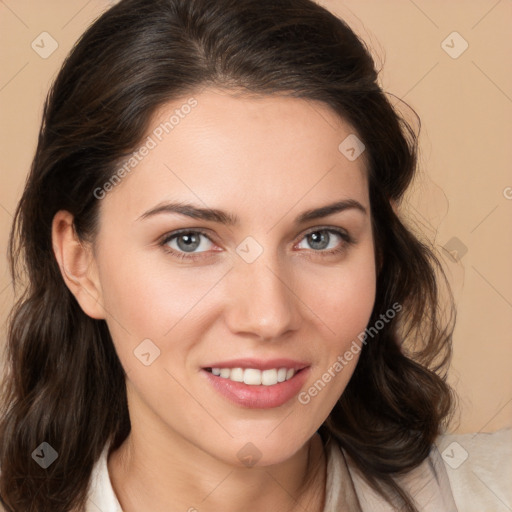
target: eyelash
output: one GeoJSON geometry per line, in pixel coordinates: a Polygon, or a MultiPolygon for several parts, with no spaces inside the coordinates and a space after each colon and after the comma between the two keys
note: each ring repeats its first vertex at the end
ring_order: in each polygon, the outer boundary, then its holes
{"type": "MultiPolygon", "coordinates": [[[[184,234],[200,234],[204,236],[209,240],[213,242],[206,232],[200,229],[182,229],[165,235],[159,244],[165,251],[182,260],[188,259],[189,260],[195,261],[201,258],[204,258],[203,253],[190,253],[180,252],[170,248],[167,245],[170,241],[184,234]]],[[[323,254],[325,257],[339,254],[346,250],[348,246],[352,245],[356,242],[348,233],[342,230],[329,227],[319,227],[315,227],[304,234],[300,241],[312,233],[325,232],[333,233],[340,236],[344,242],[336,249],[312,251],[315,253],[323,254]]]]}

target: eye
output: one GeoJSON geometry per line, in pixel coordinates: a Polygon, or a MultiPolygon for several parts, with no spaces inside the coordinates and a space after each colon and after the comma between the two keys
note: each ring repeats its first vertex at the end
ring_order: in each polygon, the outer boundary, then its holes
{"type": "Polygon", "coordinates": [[[355,242],[348,233],[340,229],[326,228],[314,228],[314,230],[307,232],[303,239],[313,248],[314,252],[326,253],[327,255],[339,253],[346,249],[348,245],[349,245],[355,242]],[[338,241],[336,244],[336,237],[338,241]]]}
{"type": "MultiPolygon", "coordinates": [[[[201,255],[201,253],[209,253],[212,249],[213,242],[205,232],[198,230],[183,229],[164,236],[160,243],[164,250],[181,259],[190,259],[192,260],[209,256],[209,254],[201,255]]],[[[305,234],[301,240],[306,240],[312,249],[312,252],[327,256],[340,253],[347,249],[348,246],[356,242],[346,231],[337,228],[317,227],[305,234]]]]}
{"type": "Polygon", "coordinates": [[[193,258],[198,253],[207,252],[212,248],[208,246],[213,243],[210,239],[204,232],[196,230],[181,230],[172,233],[164,237],[160,244],[168,251],[180,258],[193,258]],[[196,251],[199,248],[203,250],[196,251]],[[204,242],[205,239],[208,242],[204,242]]]}

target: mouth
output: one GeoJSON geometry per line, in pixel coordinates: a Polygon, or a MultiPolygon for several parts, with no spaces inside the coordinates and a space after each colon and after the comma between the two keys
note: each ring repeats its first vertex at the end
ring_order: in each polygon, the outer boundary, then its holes
{"type": "Polygon", "coordinates": [[[298,394],[305,382],[309,373],[310,365],[303,363],[286,359],[262,361],[244,359],[226,362],[218,362],[202,368],[202,373],[215,390],[232,403],[245,408],[264,409],[278,407],[290,401],[294,396],[298,394]]]}

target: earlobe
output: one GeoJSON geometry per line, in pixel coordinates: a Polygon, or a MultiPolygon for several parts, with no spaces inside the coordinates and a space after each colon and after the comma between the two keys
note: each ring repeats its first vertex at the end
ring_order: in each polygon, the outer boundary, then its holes
{"type": "Polygon", "coordinates": [[[73,294],[84,312],[89,316],[95,319],[104,319],[105,315],[103,305],[102,294],[95,260],[90,245],[82,242],[75,232],[72,213],[62,210],[55,214],[52,224],[52,242],[54,254],[59,265],[65,284],[73,294]]]}

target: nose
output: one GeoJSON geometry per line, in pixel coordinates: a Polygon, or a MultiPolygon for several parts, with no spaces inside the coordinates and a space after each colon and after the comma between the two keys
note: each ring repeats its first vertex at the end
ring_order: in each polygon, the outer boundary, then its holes
{"type": "Polygon", "coordinates": [[[269,255],[270,251],[264,251],[262,255],[255,261],[250,264],[240,259],[227,277],[228,281],[229,306],[226,316],[228,326],[233,333],[239,335],[248,335],[268,341],[277,341],[285,335],[299,328],[302,320],[300,309],[301,301],[294,289],[293,274],[292,269],[283,269],[283,265],[279,266],[269,255]]]}

